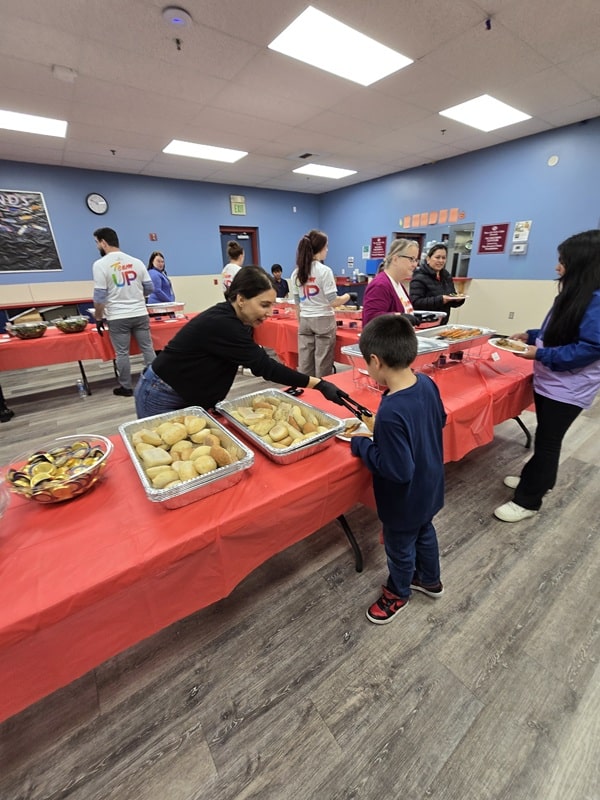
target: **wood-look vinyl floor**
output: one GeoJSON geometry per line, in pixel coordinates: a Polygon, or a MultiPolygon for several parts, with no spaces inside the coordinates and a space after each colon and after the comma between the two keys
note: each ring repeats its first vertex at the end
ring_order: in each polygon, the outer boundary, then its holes
{"type": "MultiPolygon", "coordinates": [[[[511,496],[501,478],[516,471],[527,457],[522,433],[512,420],[497,427],[495,441],[447,468],[446,506],[436,519],[446,593],[437,601],[417,594],[398,620],[387,626],[373,626],[363,616],[386,574],[376,515],[359,505],[347,514],[365,555],[365,570],[357,575],[346,539],[335,522],[275,557],[255,571],[225,599],[165,629],[0,725],[0,799],[5,800],[312,800],[600,800],[600,536],[598,491],[600,470],[600,402],[578,419],[565,440],[559,482],[536,517],[513,526],[497,521],[490,512],[511,496]]],[[[120,423],[132,418],[133,401],[114,397],[111,370],[92,375],[93,397],[79,400],[74,390],[75,375],[61,368],[41,372],[47,393],[28,395],[41,378],[32,371],[2,374],[2,384],[17,417],[0,427],[3,461],[27,438],[89,430],[113,434],[120,423]]],[[[234,391],[254,391],[265,383],[239,375],[234,391]]],[[[523,417],[534,428],[532,413],[523,417]]]]}

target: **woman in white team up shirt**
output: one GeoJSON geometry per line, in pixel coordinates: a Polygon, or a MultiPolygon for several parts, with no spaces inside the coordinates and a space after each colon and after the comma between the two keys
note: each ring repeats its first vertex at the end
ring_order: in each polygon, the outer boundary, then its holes
{"type": "Polygon", "coordinates": [[[328,251],[328,238],[322,231],[312,230],[301,238],[298,244],[296,259],[296,267],[291,276],[292,290],[299,321],[299,357],[298,370],[318,377],[333,374],[336,331],[336,324],[334,308],[346,304],[350,298],[349,294],[337,295],[336,283],[332,270],[323,263],[328,251]]]}
{"type": "Polygon", "coordinates": [[[221,275],[221,283],[224,294],[226,294],[233,279],[243,266],[245,252],[236,240],[230,240],[227,246],[227,255],[229,259],[229,263],[223,268],[221,275]]]}

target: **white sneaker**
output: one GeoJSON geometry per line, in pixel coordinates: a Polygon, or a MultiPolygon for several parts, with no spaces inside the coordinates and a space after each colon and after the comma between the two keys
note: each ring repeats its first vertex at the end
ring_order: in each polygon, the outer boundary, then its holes
{"type": "Polygon", "coordinates": [[[503,480],[504,485],[512,489],[516,489],[520,482],[520,476],[506,476],[503,480]]]}
{"type": "Polygon", "coordinates": [[[538,512],[535,510],[527,509],[511,501],[496,508],[493,513],[495,517],[502,521],[511,523],[516,522],[535,516],[538,512]]]}

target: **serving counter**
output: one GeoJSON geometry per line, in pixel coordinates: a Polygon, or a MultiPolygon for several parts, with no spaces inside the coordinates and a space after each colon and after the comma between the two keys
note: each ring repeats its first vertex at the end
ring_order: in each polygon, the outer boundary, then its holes
{"type": "MultiPolygon", "coordinates": [[[[330,447],[306,460],[282,466],[256,451],[254,464],[236,486],[179,509],[169,510],[148,501],[122,441],[114,436],[115,448],[101,481],[90,492],[63,504],[44,506],[13,494],[0,528],[0,721],[89,671],[103,661],[170,624],[228,595],[244,577],[267,559],[309,535],[359,503],[373,506],[370,475],[360,460],[351,456],[348,444],[334,439],[330,447]]],[[[493,438],[493,425],[518,414],[531,403],[531,363],[503,353],[499,362],[477,361],[434,374],[449,417],[444,434],[445,460],[452,461],[493,438]]],[[[375,411],[381,395],[354,385],[352,370],[331,378],[360,402],[375,411]]],[[[327,402],[316,390],[305,390],[303,399],[338,416],[347,416],[345,409],[327,402]]]]}

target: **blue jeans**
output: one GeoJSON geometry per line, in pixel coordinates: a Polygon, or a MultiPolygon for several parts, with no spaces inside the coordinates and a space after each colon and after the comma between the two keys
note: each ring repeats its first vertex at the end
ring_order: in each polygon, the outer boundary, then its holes
{"type": "Polygon", "coordinates": [[[389,572],[387,587],[390,591],[402,598],[409,598],[411,593],[410,585],[414,575],[426,586],[433,586],[440,582],[440,575],[439,552],[436,532],[431,520],[419,527],[411,530],[399,530],[383,525],[383,536],[389,572]]]}
{"type": "Polygon", "coordinates": [[[183,398],[176,393],[171,387],[154,373],[151,366],[147,366],[138,381],[134,394],[137,417],[143,418],[183,408],[187,405],[183,398]]]}
{"type": "Polygon", "coordinates": [[[132,334],[136,340],[143,356],[144,364],[149,365],[155,359],[149,324],[149,318],[147,314],[138,317],[108,320],[108,331],[116,356],[116,366],[119,384],[126,389],[132,389],[130,358],[130,347],[132,334]]]}

